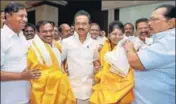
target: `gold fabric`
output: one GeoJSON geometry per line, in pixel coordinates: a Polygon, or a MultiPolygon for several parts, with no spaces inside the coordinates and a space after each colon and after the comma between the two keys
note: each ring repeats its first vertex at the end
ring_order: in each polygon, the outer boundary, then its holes
{"type": "Polygon", "coordinates": [[[112,50],[111,49],[110,42],[108,41],[106,41],[100,53],[100,58],[102,65],[103,63],[103,67],[95,76],[96,82],[97,82],[93,88],[94,91],[90,99],[90,104],[128,104],[132,102],[134,98],[132,88],[133,90],[134,82],[133,69],[130,68],[128,75],[125,78],[111,72],[110,73],[110,68],[111,66],[106,62],[105,62],[103,58],[105,53],[112,50]]]}
{"type": "MultiPolygon", "coordinates": [[[[67,76],[66,73],[63,73],[60,68],[61,68],[58,63],[55,55],[52,51],[51,46],[50,48],[48,44],[45,44],[46,47],[49,53],[52,60],[52,65],[50,66],[45,65],[47,64],[41,64],[38,60],[36,55],[34,51],[31,46],[28,52],[28,62],[29,70],[35,69],[39,69],[41,72],[42,73],[39,79],[37,79],[31,80],[31,96],[30,103],[33,104],[76,104],[76,100],[71,89],[71,87],[67,76]]],[[[55,46],[60,50],[61,50],[61,46],[57,43],[55,43],[55,46]]],[[[41,59],[43,59],[41,53],[42,52],[38,49],[36,50],[39,52],[41,59]]],[[[33,43],[34,45],[34,42],[33,43]]]]}

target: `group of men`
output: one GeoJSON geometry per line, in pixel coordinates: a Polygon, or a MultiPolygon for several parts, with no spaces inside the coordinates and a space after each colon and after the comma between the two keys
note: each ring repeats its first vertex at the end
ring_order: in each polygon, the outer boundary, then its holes
{"type": "MultiPolygon", "coordinates": [[[[90,23],[91,18],[88,12],[81,10],[76,13],[74,17],[74,26],[70,27],[67,23],[62,24],[58,27],[51,21],[43,20],[38,22],[36,26],[27,22],[27,13],[25,8],[22,4],[16,3],[9,3],[4,10],[4,14],[0,16],[3,20],[1,20],[1,77],[1,104],[89,104],[89,99],[92,93],[92,87],[94,84],[94,73],[101,69],[101,65],[99,61],[99,52],[104,42],[108,38],[100,32],[100,26],[96,23],[90,23]]],[[[143,49],[136,51],[131,41],[127,40],[124,42],[123,46],[126,51],[127,58],[130,65],[135,71],[134,75],[135,77],[135,83],[134,92],[135,100],[131,103],[136,104],[174,104],[175,100],[175,48],[175,30],[176,10],[175,6],[169,5],[162,5],[155,9],[152,14],[150,19],[143,18],[136,21],[135,28],[136,26],[136,35],[134,35],[134,26],[130,23],[125,23],[124,28],[125,33],[123,37],[128,37],[142,42],[141,48],[144,43],[148,45],[143,49]]]]}

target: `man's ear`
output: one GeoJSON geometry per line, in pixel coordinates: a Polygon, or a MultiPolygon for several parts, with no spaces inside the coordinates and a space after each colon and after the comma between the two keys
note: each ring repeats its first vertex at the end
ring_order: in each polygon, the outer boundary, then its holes
{"type": "Polygon", "coordinates": [[[5,12],[5,16],[6,20],[10,20],[10,17],[12,17],[12,14],[6,13],[5,12]]]}
{"type": "Polygon", "coordinates": [[[176,27],[176,18],[173,18],[169,20],[168,23],[169,28],[171,29],[176,27]]]}

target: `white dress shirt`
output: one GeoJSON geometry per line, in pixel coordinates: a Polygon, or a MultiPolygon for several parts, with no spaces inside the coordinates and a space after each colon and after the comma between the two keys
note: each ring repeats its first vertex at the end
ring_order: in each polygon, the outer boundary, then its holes
{"type": "MultiPolygon", "coordinates": [[[[16,72],[20,73],[21,72],[26,68],[27,68],[27,57],[28,45],[27,41],[24,36],[22,32],[19,33],[19,36],[8,27],[9,26],[4,25],[3,29],[1,31],[1,71],[10,72],[16,72]]],[[[29,97],[30,85],[29,81],[24,81],[1,81],[1,104],[24,104],[28,102],[29,101],[29,97]]]]}
{"type": "Polygon", "coordinates": [[[97,42],[90,37],[89,32],[86,39],[83,44],[80,42],[78,34],[75,32],[73,36],[70,37],[63,40],[62,44],[63,48],[61,57],[62,59],[62,61],[66,59],[67,59],[69,76],[69,79],[72,86],[72,89],[77,99],[81,99],[83,100],[88,99],[91,95],[91,87],[92,89],[94,70],[93,72],[94,67],[93,65],[93,61],[98,60],[98,46],[97,42]]]}

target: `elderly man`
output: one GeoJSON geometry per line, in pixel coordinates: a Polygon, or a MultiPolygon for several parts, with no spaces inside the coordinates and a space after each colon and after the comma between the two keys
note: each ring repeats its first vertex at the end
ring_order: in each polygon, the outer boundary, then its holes
{"type": "Polygon", "coordinates": [[[27,58],[28,44],[23,34],[22,30],[25,26],[27,21],[27,13],[24,5],[17,3],[9,3],[5,8],[6,19],[6,23],[1,31],[1,104],[27,104],[29,103],[30,89],[30,85],[29,80],[39,78],[40,74],[38,71],[33,69],[29,71],[26,69],[28,69],[27,62],[27,58]]]}
{"type": "Polygon", "coordinates": [[[149,21],[149,25],[150,29],[154,34],[153,37],[154,41],[152,45],[138,52],[134,49],[133,45],[130,41],[126,41],[123,46],[126,51],[127,56],[129,63],[132,68],[136,69],[135,74],[135,86],[134,88],[135,100],[132,104],[175,104],[175,29],[176,11],[176,7],[171,5],[161,5],[154,10],[149,21]]]}
{"type": "Polygon", "coordinates": [[[134,28],[133,24],[129,23],[125,23],[127,24],[124,24],[124,28],[125,36],[129,37],[130,36],[134,36],[134,28]]]}
{"type": "Polygon", "coordinates": [[[63,61],[66,59],[68,66],[68,71],[70,82],[72,86],[72,88],[77,100],[77,104],[89,104],[89,100],[88,100],[91,95],[91,94],[93,83],[94,69],[98,70],[100,63],[99,65],[98,56],[98,45],[95,40],[93,40],[88,32],[89,30],[90,24],[89,26],[90,18],[90,14],[85,11],[81,10],[76,13],[74,18],[75,26],[75,30],[74,35],[68,38],[63,40],[62,44],[63,44],[62,59],[63,61]]]}
{"type": "Polygon", "coordinates": [[[101,35],[100,31],[101,33],[100,28],[100,26],[96,23],[91,23],[89,31],[90,34],[92,39],[96,40],[96,41],[99,45],[99,53],[103,45],[105,40],[108,40],[106,38],[102,36],[101,38],[100,33],[101,35]]]}
{"type": "Polygon", "coordinates": [[[70,36],[70,33],[71,29],[69,25],[65,23],[64,23],[59,26],[59,30],[61,34],[61,40],[62,40],[70,36]]]}

